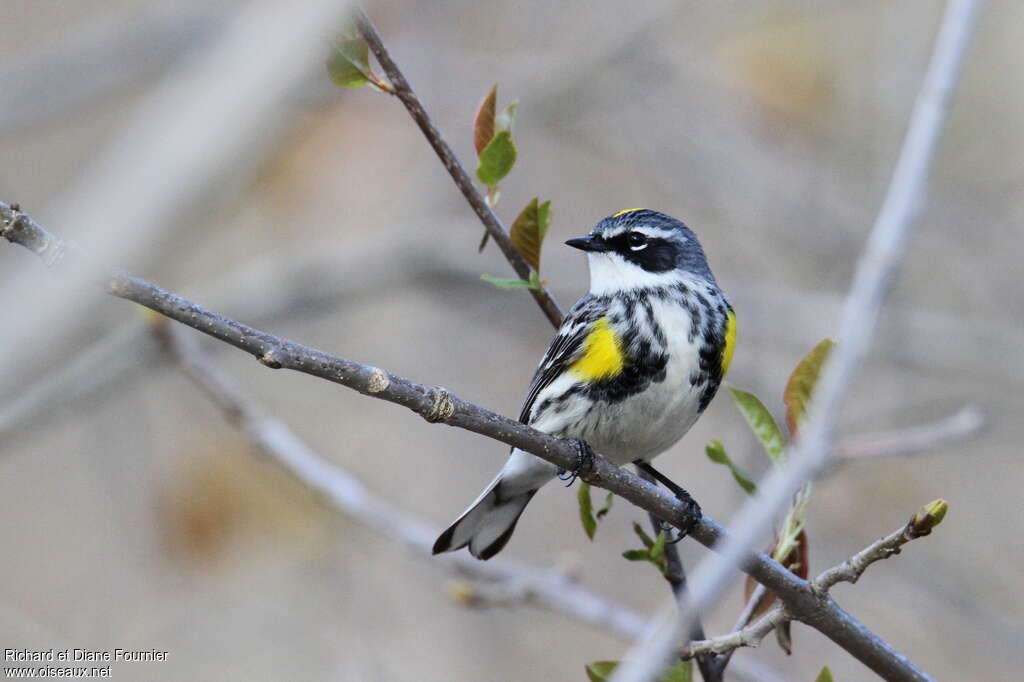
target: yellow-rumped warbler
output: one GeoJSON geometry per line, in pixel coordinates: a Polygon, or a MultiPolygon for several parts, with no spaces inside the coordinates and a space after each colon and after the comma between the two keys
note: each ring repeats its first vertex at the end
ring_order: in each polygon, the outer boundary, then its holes
{"type": "MultiPolygon", "coordinates": [[[[588,253],[591,290],[572,307],[536,371],[521,412],[520,421],[549,434],[581,441],[581,463],[588,447],[618,464],[633,462],[670,484],[648,465],[648,461],[668,449],[688,431],[713,398],[730,363],[735,342],[736,320],[727,298],[718,287],[696,235],[680,221],[651,209],[626,209],[600,221],[588,236],[567,240],[567,244],[588,253]]],[[[488,559],[504,548],[523,510],[536,492],[559,473],[555,465],[515,448],[503,469],[471,506],[435,541],[434,554],[466,547],[477,558],[488,559]]],[[[677,495],[689,496],[676,485],[677,495]]]]}

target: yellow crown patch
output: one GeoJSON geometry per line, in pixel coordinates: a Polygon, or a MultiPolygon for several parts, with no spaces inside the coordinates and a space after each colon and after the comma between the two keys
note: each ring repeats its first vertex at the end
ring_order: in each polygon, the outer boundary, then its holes
{"type": "Polygon", "coordinates": [[[644,210],[646,210],[642,208],[630,208],[622,210],[614,213],[612,217],[619,217],[626,214],[633,212],[644,210]]]}

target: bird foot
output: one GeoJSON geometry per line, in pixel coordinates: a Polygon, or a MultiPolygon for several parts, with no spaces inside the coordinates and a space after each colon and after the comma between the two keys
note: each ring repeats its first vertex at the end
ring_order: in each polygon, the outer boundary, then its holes
{"type": "Polygon", "coordinates": [[[686,537],[690,531],[702,518],[702,511],[700,506],[696,501],[688,492],[680,487],[675,493],[677,498],[687,506],[686,514],[692,519],[685,529],[681,527],[677,529],[674,525],[664,521],[660,521],[660,529],[669,533],[669,544],[676,544],[686,537]],[[678,535],[674,538],[670,537],[673,530],[678,530],[678,535]]]}
{"type": "Polygon", "coordinates": [[[571,471],[567,471],[560,469],[558,475],[559,480],[567,481],[566,487],[570,487],[580,475],[592,469],[594,464],[594,455],[592,449],[585,441],[575,438],[574,443],[577,449],[577,460],[576,465],[571,471]]]}

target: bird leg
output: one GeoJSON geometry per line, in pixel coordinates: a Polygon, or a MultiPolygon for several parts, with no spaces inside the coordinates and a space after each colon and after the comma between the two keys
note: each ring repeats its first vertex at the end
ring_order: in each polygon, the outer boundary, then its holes
{"type": "MultiPolygon", "coordinates": [[[[686,505],[688,514],[692,516],[693,520],[687,528],[679,528],[679,536],[669,542],[673,544],[677,543],[685,537],[689,531],[702,517],[702,511],[700,506],[696,501],[687,491],[657,470],[648,462],[641,460],[636,460],[632,463],[639,469],[649,474],[668,489],[682,502],[686,505]]],[[[674,526],[662,520],[662,530],[670,531],[674,526]]]]}

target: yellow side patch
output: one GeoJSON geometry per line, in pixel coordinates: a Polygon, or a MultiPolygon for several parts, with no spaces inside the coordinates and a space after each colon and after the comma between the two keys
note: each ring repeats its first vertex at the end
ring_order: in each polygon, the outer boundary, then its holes
{"type": "Polygon", "coordinates": [[[583,351],[580,357],[569,368],[570,372],[578,379],[584,381],[591,381],[609,378],[616,375],[622,371],[624,363],[624,356],[621,344],[610,325],[607,317],[602,317],[594,323],[583,344],[583,351]]]}
{"type": "Polygon", "coordinates": [[[646,210],[642,208],[628,208],[614,213],[612,217],[619,217],[626,214],[637,211],[646,210]]]}
{"type": "Polygon", "coordinates": [[[728,310],[727,317],[725,335],[725,344],[722,356],[722,373],[723,377],[727,373],[732,361],[736,340],[736,319],[733,310],[728,310]]]}

